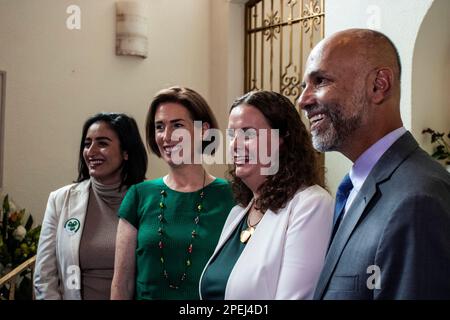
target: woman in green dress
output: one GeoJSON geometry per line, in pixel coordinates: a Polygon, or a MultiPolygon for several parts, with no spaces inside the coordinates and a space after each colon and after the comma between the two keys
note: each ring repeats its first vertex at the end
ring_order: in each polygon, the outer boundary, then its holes
{"type": "Polygon", "coordinates": [[[115,267],[111,293],[111,299],[199,299],[198,286],[200,275],[216,245],[224,223],[234,203],[230,186],[226,180],[214,177],[206,172],[202,164],[202,154],[207,150],[212,150],[211,145],[216,141],[197,143],[199,138],[204,140],[210,129],[217,129],[217,121],[205,100],[196,92],[187,88],[173,87],[159,92],[152,102],[147,116],[146,131],[147,143],[151,151],[169,165],[169,173],[163,177],[135,185],[129,189],[120,208],[116,250],[115,267]]]}

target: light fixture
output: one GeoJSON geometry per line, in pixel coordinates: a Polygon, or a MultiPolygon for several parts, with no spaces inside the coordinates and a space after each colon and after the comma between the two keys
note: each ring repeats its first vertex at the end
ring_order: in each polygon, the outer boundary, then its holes
{"type": "Polygon", "coordinates": [[[116,55],[124,55],[137,56],[142,58],[146,58],[148,53],[148,10],[147,1],[120,1],[116,2],[116,55]]]}

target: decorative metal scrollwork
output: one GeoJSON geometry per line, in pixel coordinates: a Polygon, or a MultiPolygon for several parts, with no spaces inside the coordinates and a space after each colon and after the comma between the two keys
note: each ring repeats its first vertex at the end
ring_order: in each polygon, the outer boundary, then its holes
{"type": "Polygon", "coordinates": [[[281,84],[281,88],[280,93],[286,96],[291,97],[298,97],[300,93],[300,78],[297,72],[297,68],[295,65],[293,69],[294,72],[289,75],[288,74],[288,73],[283,74],[281,84]]]}
{"type": "Polygon", "coordinates": [[[303,67],[307,54],[316,42],[324,36],[324,0],[249,0],[246,6],[246,22],[245,91],[263,89],[277,91],[295,101],[302,91],[299,86],[303,75],[303,67]]]}
{"type": "MultiPolygon", "coordinates": [[[[324,37],[324,0],[248,0],[246,7],[246,30],[245,53],[245,92],[259,89],[276,91],[286,96],[295,104],[301,92],[300,84],[302,80],[305,61],[314,44],[324,37]]],[[[319,158],[322,167],[324,163],[323,154],[319,158]]],[[[321,176],[324,182],[324,173],[323,168],[321,176]]]]}
{"type": "Polygon", "coordinates": [[[264,27],[269,28],[264,31],[264,35],[266,36],[266,41],[268,41],[272,39],[277,39],[276,34],[279,34],[281,30],[280,21],[281,21],[279,16],[278,15],[278,11],[274,11],[276,12],[270,13],[268,14],[266,19],[264,21],[264,27]]]}

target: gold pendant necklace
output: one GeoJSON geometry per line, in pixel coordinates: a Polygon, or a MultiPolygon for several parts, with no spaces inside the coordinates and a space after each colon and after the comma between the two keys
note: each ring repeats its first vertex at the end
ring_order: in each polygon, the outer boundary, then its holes
{"type": "Polygon", "coordinates": [[[250,214],[253,207],[253,204],[247,215],[247,223],[248,227],[240,233],[240,241],[245,244],[251,237],[255,231],[256,227],[258,224],[262,219],[262,217],[256,224],[252,225],[250,223],[250,214]]]}
{"type": "Polygon", "coordinates": [[[240,236],[240,240],[242,243],[246,243],[250,238],[253,234],[255,230],[255,228],[251,226],[249,226],[249,227],[241,232],[240,236]]]}

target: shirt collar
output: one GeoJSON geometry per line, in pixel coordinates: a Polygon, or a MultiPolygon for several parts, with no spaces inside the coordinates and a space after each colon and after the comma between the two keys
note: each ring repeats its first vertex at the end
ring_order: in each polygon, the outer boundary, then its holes
{"type": "Polygon", "coordinates": [[[388,150],[390,146],[402,136],[406,131],[405,127],[401,127],[392,131],[379,140],[370,147],[356,160],[349,173],[349,175],[355,189],[359,191],[370,172],[375,165],[384,153],[388,150]]]}

